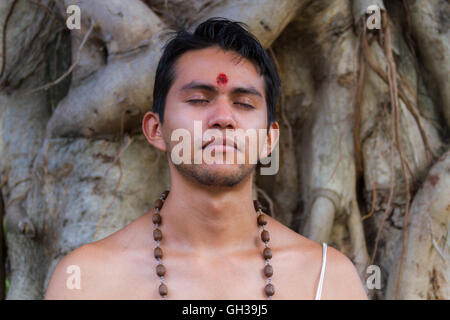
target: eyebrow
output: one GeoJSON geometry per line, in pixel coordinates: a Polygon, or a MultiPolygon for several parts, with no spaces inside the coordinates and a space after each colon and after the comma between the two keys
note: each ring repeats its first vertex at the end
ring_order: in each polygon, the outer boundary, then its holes
{"type": "MultiPolygon", "coordinates": [[[[183,86],[180,90],[180,92],[191,90],[195,89],[208,91],[217,94],[218,92],[217,88],[214,86],[208,84],[195,81],[191,81],[191,82],[183,86]]],[[[263,98],[262,94],[255,88],[252,86],[248,87],[234,87],[231,91],[232,94],[248,94],[258,96],[262,98],[263,98]]]]}

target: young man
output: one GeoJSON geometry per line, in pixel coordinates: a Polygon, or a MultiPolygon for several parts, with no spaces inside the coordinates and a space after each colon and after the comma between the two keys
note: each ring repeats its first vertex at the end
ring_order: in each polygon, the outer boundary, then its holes
{"type": "Polygon", "coordinates": [[[270,234],[270,239],[263,243],[252,196],[252,179],[256,165],[249,162],[249,149],[240,147],[227,138],[225,132],[244,130],[266,130],[269,151],[273,149],[278,140],[278,124],[275,120],[275,108],[279,93],[280,80],[270,58],[257,40],[238,23],[214,17],[199,25],[193,34],[181,31],[169,42],[159,63],[155,79],[153,112],[146,113],[143,120],[143,131],[150,144],[166,153],[171,176],[170,192],[159,209],[162,222],[155,226],[153,219],[156,209],[145,214],[121,230],[102,240],[81,246],[62,259],[53,273],[46,295],[47,299],[265,299],[367,299],[360,279],[351,261],[338,251],[330,247],[325,251],[322,245],[303,237],[264,213],[267,223],[264,227],[270,234]],[[194,160],[194,154],[207,154],[222,157],[244,153],[245,163],[207,163],[204,159],[200,161],[174,161],[174,149],[179,142],[171,138],[174,131],[181,129],[188,134],[188,147],[179,152],[189,160],[194,160]],[[81,289],[67,289],[67,269],[70,265],[79,266],[81,273],[81,289]],[[213,128],[224,136],[204,140],[195,136],[196,120],[203,132],[213,128]],[[270,262],[274,273],[270,277],[263,272],[266,262],[270,262]],[[266,261],[262,253],[267,245],[272,251],[272,258],[266,261]],[[163,237],[159,241],[151,235],[155,227],[162,231],[163,237]],[[154,255],[155,246],[162,248],[163,256],[158,261],[154,255]],[[162,278],[155,271],[160,262],[165,272],[162,278]],[[268,276],[273,287],[267,292],[268,276]],[[166,286],[160,291],[161,283],[166,286]]]}

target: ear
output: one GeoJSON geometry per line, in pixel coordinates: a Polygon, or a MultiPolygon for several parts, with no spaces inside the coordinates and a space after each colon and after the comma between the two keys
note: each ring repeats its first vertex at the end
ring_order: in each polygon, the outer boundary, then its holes
{"type": "Polygon", "coordinates": [[[149,111],[144,115],[142,123],[142,129],[145,136],[149,143],[158,149],[164,152],[167,152],[167,147],[163,137],[162,126],[159,120],[159,114],[155,113],[149,111]]]}
{"type": "Polygon", "coordinates": [[[270,126],[267,138],[268,143],[269,155],[271,154],[278,142],[279,138],[279,126],[278,122],[274,121],[273,121],[270,126]]]}

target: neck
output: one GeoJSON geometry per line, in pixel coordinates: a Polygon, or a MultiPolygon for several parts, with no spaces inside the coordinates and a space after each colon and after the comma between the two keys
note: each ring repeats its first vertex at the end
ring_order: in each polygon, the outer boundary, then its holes
{"type": "Polygon", "coordinates": [[[199,254],[222,254],[255,249],[255,240],[258,236],[257,215],[254,208],[252,193],[252,180],[253,174],[233,187],[214,187],[202,185],[185,179],[176,172],[171,174],[171,183],[170,192],[161,210],[163,232],[170,240],[169,246],[187,253],[194,251],[199,254]]]}

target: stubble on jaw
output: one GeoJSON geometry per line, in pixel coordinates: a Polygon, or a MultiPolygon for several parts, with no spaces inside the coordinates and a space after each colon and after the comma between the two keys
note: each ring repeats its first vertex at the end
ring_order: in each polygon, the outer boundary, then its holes
{"type": "Polygon", "coordinates": [[[206,167],[209,165],[191,164],[179,164],[174,167],[184,176],[193,179],[199,183],[203,185],[209,186],[226,187],[232,187],[238,184],[246,179],[255,169],[256,165],[251,165],[243,164],[237,165],[239,170],[233,170],[233,172],[229,174],[222,173],[220,174],[213,172],[206,167]]]}
{"type": "MultiPolygon", "coordinates": [[[[194,164],[192,160],[190,164],[182,163],[178,164],[174,164],[171,160],[172,147],[170,150],[166,151],[166,159],[171,162],[181,175],[189,179],[193,180],[202,185],[214,187],[232,187],[247,179],[256,168],[256,164],[234,164],[238,169],[233,169],[231,173],[218,173],[208,168],[208,164],[194,164]]],[[[167,146],[171,146],[171,145],[164,136],[163,138],[167,146]]]]}

